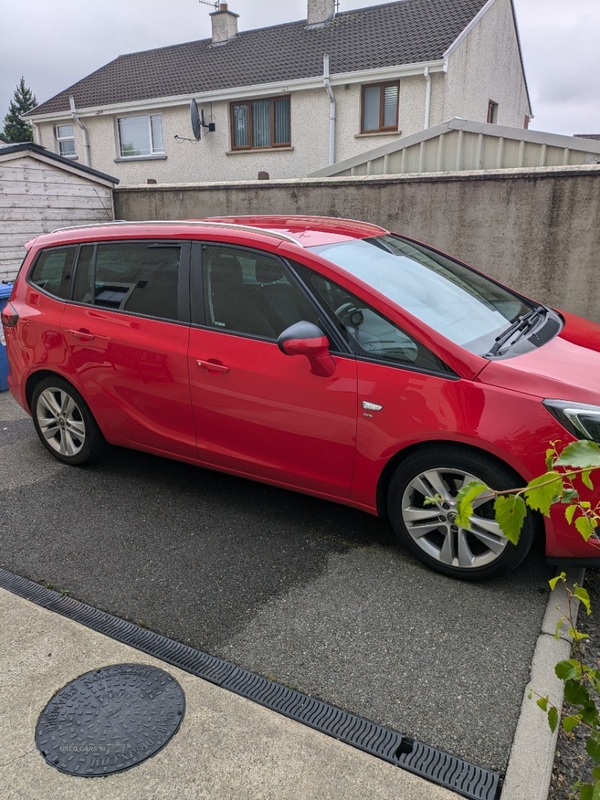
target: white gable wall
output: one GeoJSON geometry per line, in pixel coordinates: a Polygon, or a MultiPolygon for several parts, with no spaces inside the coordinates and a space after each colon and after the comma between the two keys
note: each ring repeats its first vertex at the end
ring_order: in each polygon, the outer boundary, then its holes
{"type": "Polygon", "coordinates": [[[432,125],[456,117],[477,121],[487,121],[488,100],[498,103],[498,124],[523,128],[525,115],[529,114],[528,101],[510,0],[496,0],[472,29],[449,55],[446,94],[441,115],[432,118],[432,125]]]}

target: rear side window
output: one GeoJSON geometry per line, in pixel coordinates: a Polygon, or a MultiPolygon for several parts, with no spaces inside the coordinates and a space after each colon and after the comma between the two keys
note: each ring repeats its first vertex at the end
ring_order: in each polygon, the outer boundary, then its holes
{"type": "Polygon", "coordinates": [[[69,293],[70,281],[77,249],[75,246],[46,249],[39,254],[29,278],[31,283],[52,296],[62,299],[68,299],[69,293]]]}
{"type": "Polygon", "coordinates": [[[178,319],[178,275],[182,249],[180,244],[169,242],[122,242],[82,246],[79,258],[73,296],[74,301],[106,308],[174,320],[178,319]]]}

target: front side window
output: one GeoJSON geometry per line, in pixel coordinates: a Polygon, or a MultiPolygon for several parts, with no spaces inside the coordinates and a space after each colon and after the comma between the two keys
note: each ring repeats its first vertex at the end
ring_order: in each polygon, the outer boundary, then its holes
{"type": "Polygon", "coordinates": [[[403,366],[437,372],[448,372],[446,365],[429,350],[389,320],[381,315],[362,300],[337,284],[301,265],[295,265],[299,273],[322,303],[337,320],[338,326],[349,342],[352,350],[360,356],[393,363],[403,366]]]}
{"type": "Polygon", "coordinates": [[[291,142],[290,107],[290,97],[264,99],[230,104],[232,149],[253,149],[290,146],[291,142]]]}
{"type": "Polygon", "coordinates": [[[73,125],[69,124],[57,125],[55,128],[55,135],[57,143],[59,155],[69,158],[72,158],[76,156],[74,132],[73,125]]]}
{"type": "Polygon", "coordinates": [[[121,242],[82,246],[78,262],[73,297],[75,301],[100,307],[172,320],[178,319],[178,275],[181,252],[181,245],[170,242],[121,242]]]}
{"type": "Polygon", "coordinates": [[[362,115],[361,132],[365,133],[372,132],[393,131],[398,129],[398,116],[399,84],[398,81],[364,86],[362,92],[362,115]]]}
{"type": "Polygon", "coordinates": [[[360,279],[448,339],[474,353],[481,355],[486,354],[498,335],[512,322],[530,309],[519,296],[465,266],[421,245],[407,241],[396,235],[385,235],[370,239],[354,240],[311,248],[349,273],[360,279]]]}
{"type": "Polygon", "coordinates": [[[77,248],[74,246],[47,249],[41,252],[37,259],[29,277],[31,283],[52,296],[62,299],[68,298],[71,277],[77,248]]]}
{"type": "Polygon", "coordinates": [[[150,156],[164,153],[164,147],[161,115],[123,117],[118,119],[119,153],[122,158],[150,156]]]}
{"type": "Polygon", "coordinates": [[[203,246],[204,296],[206,325],[217,329],[275,340],[289,326],[302,320],[317,323],[315,310],[300,288],[291,282],[279,260],[261,252],[216,245],[203,246]]]}

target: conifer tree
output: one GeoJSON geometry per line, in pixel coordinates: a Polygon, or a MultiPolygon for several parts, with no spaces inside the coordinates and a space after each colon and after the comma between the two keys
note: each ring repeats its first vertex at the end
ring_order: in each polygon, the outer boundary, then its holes
{"type": "Polygon", "coordinates": [[[21,119],[21,116],[32,109],[37,105],[37,101],[30,88],[25,85],[24,76],[20,80],[14,92],[14,98],[9,105],[9,112],[4,118],[4,123],[3,138],[10,143],[27,142],[33,140],[33,134],[31,125],[21,119]]]}

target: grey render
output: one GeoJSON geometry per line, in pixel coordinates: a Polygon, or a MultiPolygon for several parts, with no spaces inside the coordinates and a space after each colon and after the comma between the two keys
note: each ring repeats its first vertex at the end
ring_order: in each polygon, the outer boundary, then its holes
{"type": "Polygon", "coordinates": [[[37,107],[28,115],[34,126],[37,142],[56,152],[56,125],[73,125],[76,159],[98,170],[115,174],[124,183],[144,183],[149,180],[165,183],[251,179],[264,169],[273,178],[297,178],[456,116],[486,122],[490,100],[497,105],[497,122],[522,128],[531,112],[512,0],[404,0],[333,15],[334,0],[307,0],[307,20],[238,33],[238,16],[223,3],[213,17],[213,38],[121,56],[37,107]],[[291,146],[243,150],[231,149],[230,102],[290,95],[291,146]],[[361,134],[362,86],[399,80],[399,109],[398,130],[361,134]],[[148,156],[121,157],[118,142],[118,118],[153,115],[161,117],[165,150],[148,156]],[[194,98],[216,129],[199,142],[183,141],[190,138],[189,103],[194,98]],[[325,55],[329,61],[329,90],[327,86],[325,55]],[[332,108],[336,114],[332,136],[332,108]]]}

